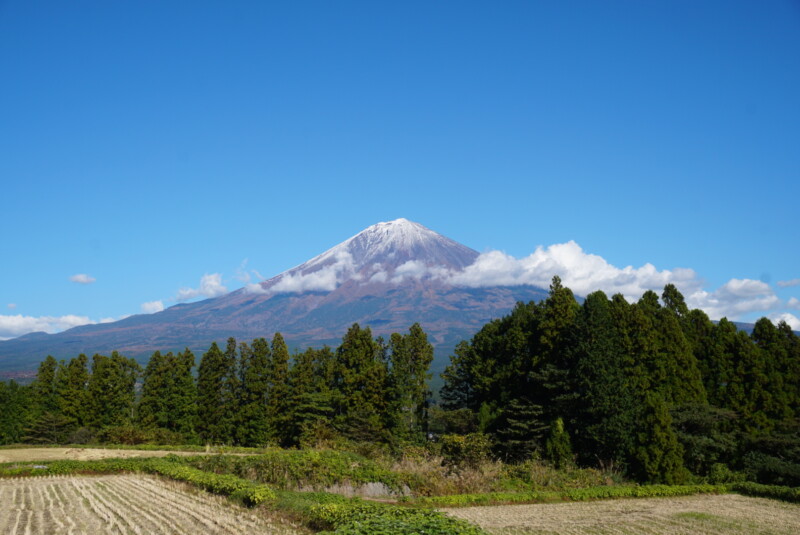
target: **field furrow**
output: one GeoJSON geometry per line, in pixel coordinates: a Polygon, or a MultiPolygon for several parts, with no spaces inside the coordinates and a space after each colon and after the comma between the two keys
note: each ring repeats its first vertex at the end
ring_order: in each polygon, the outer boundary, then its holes
{"type": "Polygon", "coordinates": [[[12,535],[27,535],[50,534],[58,535],[97,534],[188,534],[269,534],[292,535],[298,533],[297,529],[231,503],[227,500],[181,484],[146,475],[111,475],[107,476],[80,477],[68,476],[0,480],[0,525],[0,533],[12,535]]]}
{"type": "Polygon", "coordinates": [[[151,482],[142,480],[141,485],[130,486],[122,479],[115,479],[108,482],[109,497],[121,506],[126,506],[131,509],[130,513],[140,520],[141,525],[145,528],[143,533],[152,533],[161,526],[168,526],[174,523],[202,532],[206,532],[213,529],[213,525],[209,523],[204,524],[196,518],[192,518],[183,511],[181,506],[173,501],[155,493],[142,490],[151,482]],[[156,509],[149,505],[152,501],[156,501],[162,506],[156,509]]]}

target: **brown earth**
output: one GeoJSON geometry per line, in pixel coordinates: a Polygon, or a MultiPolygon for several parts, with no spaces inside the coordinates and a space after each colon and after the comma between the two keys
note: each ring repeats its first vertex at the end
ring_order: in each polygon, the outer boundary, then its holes
{"type": "Polygon", "coordinates": [[[0,449],[0,463],[42,461],[69,460],[93,460],[111,458],[156,457],[163,457],[170,454],[174,454],[184,456],[199,455],[203,453],[193,452],[167,451],[155,450],[142,450],[106,449],[94,448],[21,448],[19,449],[0,449]]]}
{"type": "Polygon", "coordinates": [[[800,506],[773,500],[732,495],[711,495],[669,498],[633,499],[570,503],[472,507],[443,510],[449,514],[477,524],[494,534],[512,535],[553,534],[566,535],[611,534],[633,534],[674,535],[678,534],[707,535],[751,535],[795,535],[800,533],[800,506]]]}
{"type": "Polygon", "coordinates": [[[12,535],[55,534],[158,534],[162,533],[195,535],[202,534],[271,534],[290,535],[308,533],[306,529],[289,521],[269,517],[261,509],[249,510],[231,503],[223,498],[199,491],[182,484],[142,475],[112,475],[91,477],[59,476],[0,480],[0,533],[12,535]]]}

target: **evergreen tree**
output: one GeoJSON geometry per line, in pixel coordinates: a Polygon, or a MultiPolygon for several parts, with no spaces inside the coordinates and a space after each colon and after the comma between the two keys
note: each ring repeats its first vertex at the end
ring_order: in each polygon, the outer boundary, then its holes
{"type": "Polygon", "coordinates": [[[134,418],[135,386],[141,368],[135,360],[126,358],[115,351],[109,357],[97,354],[93,356],[92,372],[88,382],[87,391],[89,402],[87,420],[89,426],[98,429],[109,426],[114,426],[132,422],[134,418]]]}
{"type": "Polygon", "coordinates": [[[785,361],[780,363],[778,367],[784,378],[784,387],[787,393],[788,403],[794,419],[800,420],[800,339],[785,321],[780,321],[777,326],[783,347],[785,352],[784,354],[785,361]]]}
{"type": "Polygon", "coordinates": [[[138,409],[138,419],[141,425],[163,429],[179,433],[187,440],[193,433],[196,398],[194,382],[191,371],[194,365],[194,356],[187,348],[184,353],[174,354],[170,352],[164,355],[157,351],[151,356],[143,376],[142,392],[138,409]]]}
{"type": "Polygon", "coordinates": [[[169,410],[170,418],[168,422],[168,429],[182,434],[184,438],[194,437],[195,432],[194,426],[196,418],[197,404],[197,390],[192,371],[195,365],[195,357],[188,347],[183,352],[178,354],[172,361],[171,372],[173,376],[173,386],[169,395],[169,410]]]}
{"type": "Polygon", "coordinates": [[[57,412],[45,411],[24,430],[24,435],[22,439],[25,443],[40,444],[61,444],[65,443],[69,432],[74,424],[71,420],[57,412]]]}
{"type": "Polygon", "coordinates": [[[576,383],[579,400],[573,416],[577,421],[574,439],[584,462],[591,463],[596,461],[605,466],[623,466],[633,445],[634,414],[638,403],[631,389],[630,376],[634,373],[633,359],[625,350],[624,326],[617,324],[612,307],[617,307],[616,315],[621,317],[629,306],[620,295],[612,305],[603,292],[598,291],[586,297],[576,323],[575,359],[576,363],[576,383]]]}
{"type": "Polygon", "coordinates": [[[494,434],[498,440],[498,445],[497,449],[501,457],[508,462],[521,462],[533,458],[537,453],[542,451],[546,432],[548,427],[543,418],[544,411],[542,407],[534,403],[529,399],[523,397],[512,400],[502,408],[498,420],[498,424],[494,434]]]}
{"type": "Polygon", "coordinates": [[[682,329],[677,314],[666,308],[661,308],[658,313],[656,320],[659,347],[658,352],[658,357],[663,363],[663,367],[666,373],[666,380],[659,390],[666,401],[673,404],[692,403],[706,403],[706,394],[699,368],[693,350],[682,329]]]}
{"type": "Polygon", "coordinates": [[[270,437],[279,444],[286,445],[290,439],[289,434],[291,403],[288,373],[290,356],[287,345],[280,333],[275,333],[272,340],[272,356],[269,374],[270,387],[267,402],[267,419],[269,423],[270,437]]]}
{"type": "Polygon", "coordinates": [[[672,427],[672,419],[665,403],[655,393],[646,393],[637,418],[637,425],[636,441],[631,460],[632,470],[640,479],[655,483],[678,484],[683,482],[685,478],[685,470],[683,466],[683,449],[677,439],[672,427]]]}
{"type": "Polygon", "coordinates": [[[38,416],[46,412],[53,413],[57,413],[59,408],[56,397],[56,375],[58,368],[58,363],[52,356],[48,356],[45,360],[41,362],[38,369],[36,378],[32,385],[33,394],[34,414],[38,416]]]}
{"type": "Polygon", "coordinates": [[[201,439],[208,443],[219,444],[229,442],[228,427],[225,418],[227,414],[224,391],[225,379],[229,372],[226,360],[215,341],[202,357],[198,368],[197,389],[197,416],[196,429],[201,439]]]}
{"type": "Polygon", "coordinates": [[[550,421],[572,412],[576,401],[573,369],[576,363],[572,360],[574,339],[573,332],[580,307],[576,301],[571,290],[563,286],[559,277],[553,276],[549,295],[542,305],[542,318],[540,324],[539,346],[541,353],[541,365],[534,369],[533,376],[538,394],[533,396],[543,407],[550,421]]]}
{"type": "Polygon", "coordinates": [[[235,443],[237,434],[236,427],[240,410],[240,388],[241,384],[238,368],[238,347],[235,338],[229,337],[226,345],[226,349],[223,355],[224,367],[224,373],[222,383],[222,419],[220,423],[221,435],[221,439],[223,443],[230,444],[235,443]]]}
{"type": "Polygon", "coordinates": [[[665,308],[681,320],[687,317],[690,312],[683,296],[674,284],[670,283],[665,286],[662,295],[662,300],[665,308]]]}
{"type": "Polygon", "coordinates": [[[789,420],[795,415],[792,409],[793,383],[798,379],[790,375],[791,363],[791,347],[786,338],[784,333],[767,318],[761,318],[756,322],[751,336],[761,353],[759,364],[763,366],[763,373],[768,384],[764,410],[771,421],[784,421],[789,420]]]}
{"type": "Polygon", "coordinates": [[[62,379],[58,381],[56,389],[56,399],[58,408],[61,414],[73,422],[76,426],[81,427],[87,425],[87,408],[89,404],[87,395],[87,388],[89,380],[88,359],[83,353],[70,360],[63,372],[62,379]]]}
{"type": "Polygon", "coordinates": [[[326,346],[320,350],[310,348],[303,352],[295,355],[294,363],[289,372],[289,378],[291,406],[291,416],[289,420],[287,442],[291,445],[299,445],[306,439],[313,440],[318,437],[308,436],[330,419],[332,411],[331,402],[331,395],[328,385],[327,369],[333,357],[331,350],[326,346]]]}
{"type": "Polygon", "coordinates": [[[140,425],[147,427],[166,427],[168,418],[167,409],[168,395],[171,378],[167,372],[167,359],[172,355],[162,356],[159,350],[152,354],[143,373],[143,382],[137,414],[140,425]]]}
{"type": "Polygon", "coordinates": [[[472,365],[476,358],[471,344],[465,341],[461,341],[455,347],[454,354],[450,356],[450,363],[441,375],[444,384],[440,391],[443,407],[448,410],[457,410],[461,409],[476,410],[475,402],[479,399],[477,390],[478,378],[472,370],[472,365]]]}
{"type": "Polygon", "coordinates": [[[252,348],[243,343],[240,345],[241,379],[242,383],[241,394],[240,422],[238,426],[239,443],[246,446],[262,446],[267,444],[269,436],[269,431],[267,411],[267,402],[269,390],[269,377],[271,362],[271,352],[268,342],[263,338],[259,338],[252,341],[252,348]]]}
{"type": "Polygon", "coordinates": [[[358,440],[371,441],[384,436],[385,424],[385,397],[387,374],[385,355],[385,348],[381,342],[373,339],[369,327],[362,329],[355,323],[346,333],[335,355],[333,408],[335,412],[334,421],[335,426],[351,438],[358,440]]]}
{"type": "Polygon", "coordinates": [[[0,445],[21,443],[25,434],[25,429],[29,426],[32,391],[31,387],[23,387],[11,379],[8,383],[0,382],[0,445]]]}
{"type": "Polygon", "coordinates": [[[424,435],[425,425],[425,407],[428,394],[427,385],[429,378],[428,369],[433,359],[433,346],[427,341],[427,336],[419,324],[415,323],[410,329],[408,335],[392,334],[390,340],[390,364],[389,381],[392,407],[393,431],[396,438],[421,441],[424,435]]]}

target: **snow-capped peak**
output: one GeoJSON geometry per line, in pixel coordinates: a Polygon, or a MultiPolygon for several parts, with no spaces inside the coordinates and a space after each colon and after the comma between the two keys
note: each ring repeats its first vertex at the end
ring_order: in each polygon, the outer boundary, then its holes
{"type": "Polygon", "coordinates": [[[341,254],[345,252],[352,256],[353,263],[359,267],[369,266],[375,263],[380,263],[387,267],[396,267],[407,261],[417,261],[427,265],[436,265],[453,269],[461,269],[474,261],[478,253],[417,223],[404,218],[400,218],[392,221],[381,222],[371,226],[307,263],[309,268],[317,260],[323,261],[341,254]]]}
{"type": "Polygon", "coordinates": [[[371,280],[389,280],[398,268],[402,267],[399,273],[412,269],[418,272],[427,267],[449,272],[459,271],[473,262],[478,256],[477,252],[437,233],[418,223],[400,218],[395,220],[375,224],[310,260],[261,284],[261,288],[275,288],[280,290],[292,288],[332,289],[348,279],[364,281],[371,280]]]}

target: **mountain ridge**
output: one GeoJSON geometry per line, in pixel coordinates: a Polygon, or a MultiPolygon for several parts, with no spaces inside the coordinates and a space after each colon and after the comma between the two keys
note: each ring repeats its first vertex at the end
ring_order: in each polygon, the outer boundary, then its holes
{"type": "Polygon", "coordinates": [[[115,322],[80,326],[59,333],[40,335],[32,333],[0,343],[0,370],[30,369],[49,354],[57,358],[70,358],[80,354],[106,353],[115,350],[144,362],[153,351],[180,351],[186,347],[203,353],[213,341],[223,342],[229,335],[244,341],[281,332],[293,348],[337,344],[349,326],[355,323],[370,327],[376,335],[404,332],[414,323],[420,323],[436,347],[436,368],[442,368],[448,354],[459,340],[469,338],[488,321],[508,313],[517,301],[539,300],[547,294],[546,290],[533,286],[498,286],[479,288],[454,285],[449,280],[476,260],[478,252],[412,221],[401,219],[375,224],[307,261],[276,276],[217,297],[175,305],[157,313],[134,315],[115,322]]]}

